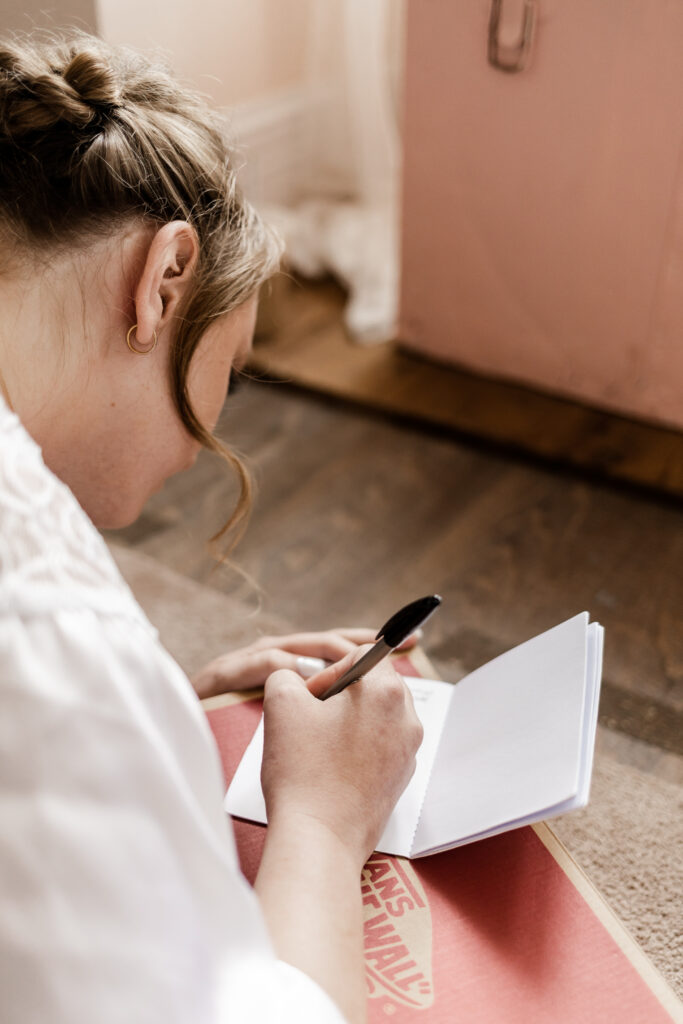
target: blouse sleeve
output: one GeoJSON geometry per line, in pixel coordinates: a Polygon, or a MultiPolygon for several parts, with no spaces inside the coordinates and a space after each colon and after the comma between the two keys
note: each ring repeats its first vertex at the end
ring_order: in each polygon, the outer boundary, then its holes
{"type": "Polygon", "coordinates": [[[0,616],[0,870],[4,891],[0,920],[0,986],[5,1024],[121,1024],[240,1024],[244,1022],[340,1024],[342,1017],[333,1002],[310,978],[275,958],[255,895],[239,872],[231,830],[222,808],[222,778],[213,738],[188,680],[145,625],[124,615],[105,615],[89,609],[63,609],[55,614],[0,616]]]}

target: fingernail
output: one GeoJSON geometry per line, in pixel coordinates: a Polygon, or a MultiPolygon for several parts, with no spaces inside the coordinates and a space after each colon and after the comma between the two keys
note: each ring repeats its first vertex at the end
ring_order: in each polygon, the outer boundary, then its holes
{"type": "Polygon", "coordinates": [[[307,679],[311,677],[324,669],[327,663],[323,660],[319,658],[308,657],[304,656],[297,657],[297,672],[302,678],[307,679]]]}

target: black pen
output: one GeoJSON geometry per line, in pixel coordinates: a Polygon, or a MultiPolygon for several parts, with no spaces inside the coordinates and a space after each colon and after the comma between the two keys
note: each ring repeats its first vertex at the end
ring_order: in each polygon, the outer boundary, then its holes
{"type": "Polygon", "coordinates": [[[355,663],[330,687],[319,697],[322,701],[337,694],[361,677],[406,640],[410,636],[431,616],[441,603],[441,596],[433,595],[416,600],[405,606],[392,616],[378,632],[374,646],[355,663]]]}

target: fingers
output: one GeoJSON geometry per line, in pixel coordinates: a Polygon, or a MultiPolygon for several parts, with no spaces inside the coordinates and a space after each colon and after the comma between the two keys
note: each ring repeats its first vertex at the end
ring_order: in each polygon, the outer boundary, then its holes
{"type": "Polygon", "coordinates": [[[277,698],[278,694],[292,694],[296,697],[302,694],[308,695],[307,689],[301,677],[295,672],[289,669],[277,669],[270,674],[267,679],[265,685],[264,700],[270,702],[277,698]]]}
{"type": "Polygon", "coordinates": [[[335,627],[331,632],[342,637],[356,645],[365,644],[370,644],[375,642],[377,630],[368,628],[335,627]]]}
{"type": "Polygon", "coordinates": [[[319,697],[328,689],[367,651],[371,649],[371,644],[357,646],[356,648],[335,664],[330,665],[318,674],[308,680],[307,685],[309,690],[314,696],[319,697]]]}
{"type": "MultiPolygon", "coordinates": [[[[264,704],[264,751],[261,774],[262,787],[270,820],[293,820],[301,813],[326,825],[362,862],[374,847],[392,809],[415,769],[415,755],[423,735],[408,688],[386,658],[362,679],[325,703],[316,699],[300,676],[288,669],[278,669],[267,679],[264,704]]],[[[317,676],[318,686],[327,687],[365,651],[366,644],[317,676]]]]}
{"type": "MultiPolygon", "coordinates": [[[[339,677],[341,662],[347,667],[353,662],[344,659],[357,657],[361,648],[374,642],[375,634],[371,629],[351,628],[321,632],[298,633],[278,638],[269,636],[263,637],[248,647],[217,657],[194,676],[192,682],[201,698],[232,690],[242,690],[262,686],[269,674],[280,669],[292,670],[303,678],[316,680],[310,691],[318,696],[339,677]],[[325,675],[328,666],[332,671],[325,675]]],[[[414,645],[417,637],[410,637],[398,650],[406,649],[414,645]]]]}
{"type": "Polygon", "coordinates": [[[264,714],[264,743],[270,745],[271,739],[271,724],[278,721],[284,723],[298,720],[301,715],[301,704],[302,700],[312,701],[302,679],[294,672],[288,669],[278,669],[269,675],[265,683],[263,708],[264,714]]]}
{"type": "MultiPolygon", "coordinates": [[[[343,628],[318,632],[303,632],[280,637],[264,636],[251,645],[250,649],[254,651],[262,651],[270,649],[280,649],[299,656],[322,659],[329,662],[336,662],[362,645],[375,643],[376,631],[365,628],[343,628]]],[[[422,631],[418,630],[402,644],[397,650],[405,650],[414,646],[422,638],[422,631]]]]}
{"type": "MultiPolygon", "coordinates": [[[[319,673],[307,680],[307,687],[314,696],[319,697],[328,689],[354,664],[368,651],[372,649],[372,645],[368,644],[358,647],[339,662],[329,666],[319,673]]],[[[392,683],[393,681],[393,689],[398,688],[406,701],[408,701],[413,713],[415,715],[412,697],[401,676],[394,670],[389,660],[384,660],[362,678],[381,678],[384,684],[389,680],[389,694],[391,698],[392,683]]]]}
{"type": "Polygon", "coordinates": [[[296,672],[304,679],[309,679],[325,669],[327,666],[327,662],[320,658],[314,658],[303,656],[296,657],[296,672]]]}
{"type": "Polygon", "coordinates": [[[311,696],[304,681],[297,673],[289,669],[278,669],[269,675],[264,685],[264,725],[267,735],[270,720],[278,720],[282,723],[301,723],[302,715],[307,714],[303,706],[308,705],[322,706],[311,696]]]}
{"type": "Polygon", "coordinates": [[[263,686],[268,676],[279,670],[291,670],[301,676],[316,674],[326,664],[318,659],[305,659],[276,647],[260,651],[247,650],[216,659],[211,666],[214,692],[222,692],[226,690],[249,689],[263,686]]]}
{"type": "Polygon", "coordinates": [[[359,642],[371,643],[375,636],[368,630],[362,630],[357,633],[370,639],[355,641],[335,631],[313,632],[298,633],[282,637],[273,637],[269,636],[261,638],[252,645],[251,650],[260,651],[272,648],[277,648],[296,655],[319,658],[331,662],[338,661],[346,655],[356,650],[359,642]]]}

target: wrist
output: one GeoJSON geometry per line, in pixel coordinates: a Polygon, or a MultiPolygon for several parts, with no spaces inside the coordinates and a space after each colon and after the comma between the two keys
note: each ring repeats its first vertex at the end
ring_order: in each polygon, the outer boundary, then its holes
{"type": "Polygon", "coordinates": [[[308,858],[313,850],[317,858],[335,861],[338,867],[347,869],[358,877],[371,850],[367,849],[367,842],[364,829],[345,828],[341,826],[336,827],[316,814],[284,803],[268,814],[268,836],[274,841],[280,842],[289,838],[289,842],[304,849],[308,858]]]}
{"type": "Polygon", "coordinates": [[[263,854],[255,886],[277,956],[300,969],[326,990],[349,1021],[365,1021],[366,988],[363,955],[363,923],[361,889],[361,870],[364,856],[353,844],[345,841],[325,822],[308,813],[282,807],[270,817],[263,854]]]}

